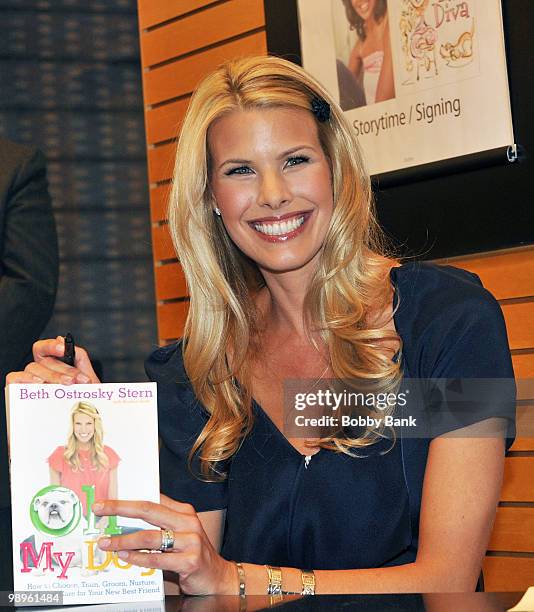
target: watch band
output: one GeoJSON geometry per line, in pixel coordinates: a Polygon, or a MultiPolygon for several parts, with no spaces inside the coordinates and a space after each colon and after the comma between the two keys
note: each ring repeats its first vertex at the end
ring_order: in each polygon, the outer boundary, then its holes
{"type": "Polygon", "coordinates": [[[268,586],[267,595],[282,595],[282,572],[280,567],[276,567],[267,565],[266,567],[267,569],[269,582],[268,586]]]}
{"type": "Polygon", "coordinates": [[[301,595],[315,595],[315,576],[313,570],[301,570],[302,588],[301,595]]]}

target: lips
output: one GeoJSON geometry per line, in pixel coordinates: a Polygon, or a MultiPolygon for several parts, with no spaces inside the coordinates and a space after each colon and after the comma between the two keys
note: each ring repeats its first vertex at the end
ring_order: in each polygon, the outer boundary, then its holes
{"type": "Polygon", "coordinates": [[[274,218],[273,217],[257,219],[248,222],[250,227],[263,239],[269,242],[284,242],[294,237],[300,233],[311,214],[311,211],[301,211],[303,212],[291,213],[274,218]]]}
{"type": "Polygon", "coordinates": [[[363,16],[367,14],[370,8],[370,2],[368,1],[364,1],[366,2],[361,2],[356,4],[354,8],[359,14],[360,12],[360,16],[363,16]]]}

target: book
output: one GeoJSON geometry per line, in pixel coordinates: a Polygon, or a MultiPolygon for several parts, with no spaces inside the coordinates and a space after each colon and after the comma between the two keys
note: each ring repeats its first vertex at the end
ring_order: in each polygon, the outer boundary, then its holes
{"type": "Polygon", "coordinates": [[[92,504],[99,499],[114,499],[159,501],[158,437],[157,420],[157,388],[155,383],[98,384],[65,386],[61,385],[11,384],[6,389],[6,401],[10,458],[13,548],[14,590],[18,592],[62,593],[62,605],[160,601],[164,595],[161,571],[132,565],[119,558],[116,553],[100,550],[95,543],[101,535],[125,534],[154,527],[140,520],[122,517],[98,517],[91,511],[92,504]]]}
{"type": "Polygon", "coordinates": [[[513,607],[508,609],[508,612],[530,612],[534,611],[534,585],[533,587],[529,587],[522,597],[520,601],[513,607]]]}

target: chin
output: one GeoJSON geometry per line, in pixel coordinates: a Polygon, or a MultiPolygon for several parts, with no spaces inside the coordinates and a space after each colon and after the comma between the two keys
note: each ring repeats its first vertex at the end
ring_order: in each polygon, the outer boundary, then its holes
{"type": "Polygon", "coordinates": [[[272,274],[279,274],[295,272],[301,270],[303,271],[309,267],[314,258],[313,256],[312,258],[304,260],[290,260],[274,262],[257,262],[260,271],[272,274]]]}

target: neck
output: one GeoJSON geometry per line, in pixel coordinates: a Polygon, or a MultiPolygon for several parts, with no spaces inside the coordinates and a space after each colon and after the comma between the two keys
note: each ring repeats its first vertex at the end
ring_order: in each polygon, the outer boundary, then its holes
{"type": "Polygon", "coordinates": [[[364,24],[364,28],[367,35],[379,25],[379,21],[375,20],[374,14],[372,14],[365,20],[364,24]]]}
{"type": "Polygon", "coordinates": [[[304,317],[304,302],[311,278],[311,274],[307,274],[301,269],[281,274],[263,272],[267,287],[260,301],[260,307],[263,313],[267,328],[270,332],[274,330],[302,337],[306,336],[304,317]]]}

